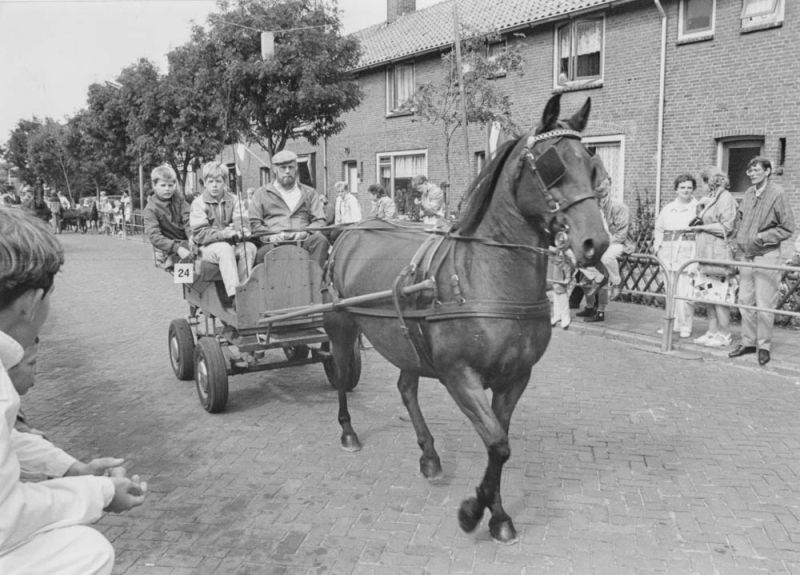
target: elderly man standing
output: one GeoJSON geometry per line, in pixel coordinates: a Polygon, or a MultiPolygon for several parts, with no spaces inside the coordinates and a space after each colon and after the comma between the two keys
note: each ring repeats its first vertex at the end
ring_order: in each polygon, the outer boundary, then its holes
{"type": "Polygon", "coordinates": [[[320,266],[324,266],[330,245],[326,237],[318,229],[326,226],[326,217],[323,203],[320,197],[314,189],[299,183],[297,177],[297,154],[288,150],[283,150],[272,156],[272,166],[275,173],[275,180],[255,191],[248,210],[252,233],[256,236],[260,236],[263,244],[256,255],[256,262],[261,261],[264,255],[280,242],[293,241],[301,242],[302,246],[320,266]]]}
{"type": "Polygon", "coordinates": [[[427,224],[438,224],[444,216],[444,194],[440,188],[434,184],[428,181],[427,177],[423,175],[417,175],[412,180],[411,184],[421,195],[419,199],[414,201],[420,206],[423,222],[427,224]]]}
{"type": "MultiPolygon", "coordinates": [[[[792,209],[782,187],[770,181],[773,166],[768,158],[758,156],[749,161],[747,172],[752,184],[746,191],[738,212],[733,234],[737,249],[737,259],[758,264],[781,265],[780,244],[793,236],[795,225],[792,209]]],[[[742,309],[742,334],[740,344],[728,354],[732,358],[758,352],[758,362],[762,366],[769,362],[774,318],[773,313],[742,309]]],[[[775,309],[778,302],[781,271],[741,266],[739,270],[739,304],[775,309]]]]}

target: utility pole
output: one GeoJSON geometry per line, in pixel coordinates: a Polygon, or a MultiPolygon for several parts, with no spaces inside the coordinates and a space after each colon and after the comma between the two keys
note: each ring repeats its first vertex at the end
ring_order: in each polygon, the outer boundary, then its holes
{"type": "MultiPolygon", "coordinates": [[[[464,149],[466,164],[468,171],[468,176],[471,180],[473,173],[469,143],[467,107],[462,69],[461,41],[460,30],[460,24],[458,12],[457,0],[453,0],[453,13],[454,37],[456,60],[456,71],[459,84],[459,90],[461,102],[461,108],[463,123],[464,149]]],[[[449,193],[446,203],[446,211],[449,212],[449,193]]],[[[452,182],[447,182],[449,183],[452,190],[452,182]]]]}

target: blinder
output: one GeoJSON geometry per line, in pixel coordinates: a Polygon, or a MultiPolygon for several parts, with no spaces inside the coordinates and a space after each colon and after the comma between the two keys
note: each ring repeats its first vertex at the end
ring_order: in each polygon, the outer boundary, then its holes
{"type": "Polygon", "coordinates": [[[549,190],[551,188],[562,179],[566,172],[566,166],[562,159],[560,154],[555,146],[551,146],[540,156],[533,159],[534,168],[545,188],[549,190]]]}

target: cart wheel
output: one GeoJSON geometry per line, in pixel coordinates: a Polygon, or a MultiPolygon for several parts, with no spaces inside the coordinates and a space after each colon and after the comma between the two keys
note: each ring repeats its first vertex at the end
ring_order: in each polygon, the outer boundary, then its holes
{"type": "Polygon", "coordinates": [[[310,349],[307,345],[303,344],[297,345],[284,347],[283,350],[286,357],[289,361],[298,360],[303,360],[308,358],[310,354],[310,349]]]}
{"type": "MultiPolygon", "coordinates": [[[[360,350],[361,339],[360,337],[355,340],[352,354],[349,359],[351,376],[351,379],[346,386],[346,391],[352,391],[358,384],[361,373],[361,357],[360,350]]],[[[334,361],[332,357],[323,363],[326,375],[331,386],[336,389],[334,361]]],[[[322,345],[328,350],[330,349],[329,344],[327,343],[322,345]]]]}
{"type": "Polygon", "coordinates": [[[169,326],[168,339],[170,361],[173,371],[178,379],[184,381],[191,380],[194,375],[194,352],[195,346],[194,337],[190,326],[187,320],[183,319],[174,319],[169,326]]]}
{"type": "Polygon", "coordinates": [[[212,337],[202,337],[198,342],[194,356],[196,387],[201,404],[205,410],[211,413],[221,412],[226,406],[228,394],[228,381],[227,362],[218,341],[212,337]]]}

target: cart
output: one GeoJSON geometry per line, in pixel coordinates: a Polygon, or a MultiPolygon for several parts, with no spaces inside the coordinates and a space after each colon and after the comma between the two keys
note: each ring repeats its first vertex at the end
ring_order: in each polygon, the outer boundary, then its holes
{"type": "MultiPolygon", "coordinates": [[[[188,318],[173,319],[169,327],[168,338],[170,362],[176,377],[181,380],[194,379],[201,405],[211,414],[225,410],[228,397],[230,376],[245,373],[321,363],[329,383],[335,387],[334,366],[327,336],[323,328],[322,297],[321,293],[322,271],[305,250],[293,244],[275,247],[254,267],[248,280],[236,290],[235,307],[229,303],[217,265],[197,260],[194,269],[194,281],[183,285],[183,297],[189,305],[188,318]]],[[[360,341],[358,337],[350,358],[352,378],[345,386],[349,392],[358,384],[361,370],[360,341]]]]}

